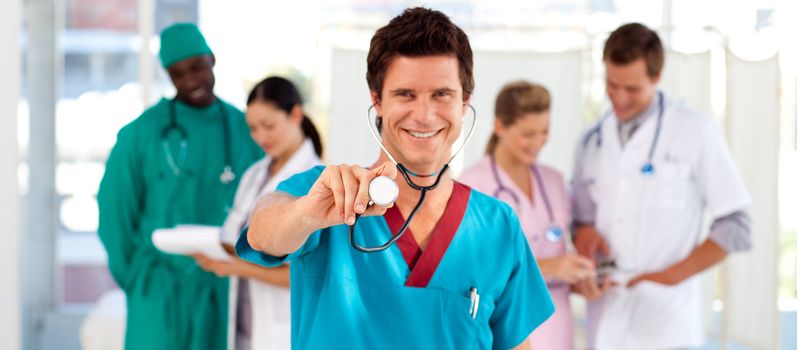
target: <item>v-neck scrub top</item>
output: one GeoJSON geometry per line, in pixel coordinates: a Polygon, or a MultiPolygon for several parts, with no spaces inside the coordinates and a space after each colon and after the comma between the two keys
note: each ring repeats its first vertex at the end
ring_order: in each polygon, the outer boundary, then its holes
{"type": "MultiPolygon", "coordinates": [[[[388,348],[403,349],[509,349],[521,344],[529,334],[554,312],[553,303],[515,215],[508,205],[455,182],[453,193],[426,249],[422,252],[410,231],[385,251],[371,254],[357,251],[350,246],[347,225],[332,226],[313,233],[299,250],[284,257],[274,257],[252,249],[247,240],[247,229],[243,232],[236,245],[237,255],[246,260],[269,267],[291,262],[292,347],[296,349],[335,348],[358,349],[388,348]],[[477,312],[472,312],[472,290],[479,294],[477,312]]],[[[359,218],[354,235],[360,245],[373,246],[382,244],[397,232],[404,219],[395,205],[384,216],[359,218]]],[[[277,190],[296,196],[305,196],[325,167],[319,166],[282,182],[277,190]]]]}

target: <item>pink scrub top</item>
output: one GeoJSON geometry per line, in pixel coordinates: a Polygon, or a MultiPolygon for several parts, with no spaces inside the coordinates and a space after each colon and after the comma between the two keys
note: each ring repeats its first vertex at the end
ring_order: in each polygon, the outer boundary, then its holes
{"type": "MultiPolygon", "coordinates": [[[[571,214],[569,196],[563,177],[558,171],[543,165],[535,164],[536,176],[530,167],[534,199],[530,200],[507,174],[497,164],[493,172],[491,157],[486,156],[470,167],[457,180],[488,195],[502,199],[510,205],[518,216],[524,233],[536,259],[542,259],[560,256],[566,253],[565,240],[570,238],[569,229],[571,214]],[[553,226],[557,226],[563,231],[557,241],[554,235],[545,234],[553,226]],[[551,209],[552,214],[547,211],[540,186],[544,186],[544,191],[551,209]],[[496,172],[503,189],[496,180],[496,172]],[[542,180],[537,182],[537,175],[542,180]]],[[[531,344],[533,349],[573,349],[573,323],[569,297],[569,285],[546,277],[547,283],[556,308],[555,313],[531,334],[531,344]]]]}

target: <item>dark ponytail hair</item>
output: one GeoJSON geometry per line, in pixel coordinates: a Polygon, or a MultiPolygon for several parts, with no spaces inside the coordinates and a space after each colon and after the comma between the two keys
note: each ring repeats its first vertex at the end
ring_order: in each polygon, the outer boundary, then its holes
{"type": "MultiPolygon", "coordinates": [[[[277,108],[289,114],[295,105],[302,106],[302,99],[298,90],[295,85],[285,78],[277,77],[269,77],[258,83],[251,91],[247,99],[247,106],[258,101],[274,104],[277,108]]],[[[312,121],[307,115],[304,115],[301,124],[301,128],[306,138],[311,139],[316,154],[321,157],[323,153],[323,146],[318,132],[312,121]]]]}

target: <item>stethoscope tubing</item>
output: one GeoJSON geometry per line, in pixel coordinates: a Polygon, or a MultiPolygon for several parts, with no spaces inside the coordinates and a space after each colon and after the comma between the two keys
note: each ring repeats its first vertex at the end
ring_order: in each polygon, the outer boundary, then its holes
{"type": "MultiPolygon", "coordinates": [[[[161,130],[161,138],[167,163],[175,176],[180,176],[182,172],[180,163],[184,163],[187,155],[187,148],[189,135],[187,131],[177,120],[176,106],[177,98],[175,97],[169,101],[169,124],[161,130]],[[172,150],[168,140],[168,136],[172,131],[176,131],[179,134],[180,140],[179,160],[177,162],[172,155],[172,150]]],[[[236,178],[231,165],[230,132],[229,119],[226,111],[220,101],[216,98],[216,105],[222,117],[224,144],[225,144],[224,153],[224,168],[219,180],[226,184],[231,182],[236,178]]]]}
{"type": "MultiPolygon", "coordinates": [[[[419,174],[411,171],[404,166],[404,170],[414,177],[429,177],[437,175],[443,168],[447,167],[450,162],[457,157],[469,142],[475,131],[477,123],[477,116],[475,108],[470,103],[465,105],[470,108],[474,116],[471,126],[466,138],[457,150],[452,155],[447,162],[445,166],[430,174],[419,174]]],[[[371,112],[376,106],[371,104],[366,115],[366,121],[372,136],[377,142],[382,150],[394,165],[399,166],[399,162],[395,158],[387,149],[381,141],[381,140],[375,126],[370,119],[371,112]]]]}
{"type": "MultiPolygon", "coordinates": [[[[549,222],[552,226],[556,224],[555,215],[543,181],[539,170],[535,164],[529,165],[529,167],[540,190],[540,192],[549,222]]],[[[505,186],[500,178],[494,156],[490,156],[490,164],[494,179],[497,185],[497,189],[493,193],[493,197],[499,198],[500,193],[506,192],[510,195],[515,203],[516,207],[520,210],[520,197],[511,189],[505,186]]]]}
{"type": "MultiPolygon", "coordinates": [[[[658,112],[656,120],[656,125],[653,139],[647,155],[646,163],[643,164],[641,171],[643,175],[648,175],[652,174],[654,170],[653,163],[653,159],[660,137],[663,120],[663,116],[665,108],[664,100],[664,96],[662,92],[658,90],[657,94],[658,100],[658,112]]],[[[592,130],[590,130],[585,138],[583,145],[585,148],[589,146],[589,142],[593,135],[595,135],[597,149],[602,148],[602,129],[604,121],[610,116],[611,111],[609,111],[598,123],[592,130]]]]}
{"type": "Polygon", "coordinates": [[[407,183],[410,187],[421,192],[421,194],[418,201],[398,232],[385,243],[375,247],[366,247],[358,245],[354,238],[354,230],[360,215],[355,215],[355,222],[349,228],[349,237],[350,245],[356,250],[365,253],[370,253],[383,251],[387,249],[408,231],[410,223],[424,202],[427,192],[437,188],[440,183],[443,176],[450,167],[449,164],[464,148],[473,136],[477,123],[477,116],[475,108],[472,105],[466,104],[473,111],[473,121],[470,129],[464,141],[443,167],[430,174],[420,174],[413,172],[397,161],[384,145],[370,119],[371,111],[376,105],[371,105],[368,110],[366,116],[366,120],[372,135],[382,150],[398,169],[407,183]],[[413,182],[411,177],[430,177],[437,176],[435,182],[429,186],[421,186],[413,182]]]}

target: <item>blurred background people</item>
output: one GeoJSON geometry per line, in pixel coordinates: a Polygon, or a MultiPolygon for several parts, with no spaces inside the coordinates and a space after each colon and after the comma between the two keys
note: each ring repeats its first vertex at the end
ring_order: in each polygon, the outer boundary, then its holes
{"type": "Polygon", "coordinates": [[[99,235],[107,252],[109,268],[116,282],[126,295],[127,313],[125,349],[220,349],[226,346],[228,280],[204,271],[189,257],[166,254],[156,250],[151,241],[152,230],[184,224],[222,225],[241,176],[246,169],[264,154],[248,135],[248,129],[242,112],[216,97],[214,93],[213,54],[199,30],[194,24],[179,23],[162,31],[160,57],[163,67],[167,70],[177,92],[173,99],[163,98],[139,117],[119,131],[117,142],[109,156],[98,194],[99,212],[99,235]]]}
{"type": "MultiPolygon", "coordinates": [[[[246,120],[252,138],[267,155],[251,166],[244,174],[236,192],[234,204],[223,225],[223,239],[230,247],[234,246],[242,229],[249,224],[250,217],[259,199],[275,190],[278,184],[296,174],[304,172],[321,163],[323,149],[320,137],[312,121],[303,112],[301,94],[289,80],[279,77],[269,77],[255,85],[247,100],[246,120]]],[[[196,259],[201,267],[220,276],[236,276],[231,280],[230,301],[231,339],[234,349],[290,349],[290,292],[289,287],[290,273],[288,265],[267,268],[236,258],[231,262],[215,261],[199,255],[196,259]]]]}
{"type": "Polygon", "coordinates": [[[619,27],[610,35],[604,46],[603,59],[606,70],[606,92],[612,104],[610,112],[586,132],[579,144],[573,180],[573,206],[576,229],[574,242],[578,252],[598,263],[609,262],[617,269],[603,283],[594,279],[584,282],[578,289],[591,299],[588,311],[588,339],[591,349],[675,349],[702,346],[705,340],[701,294],[700,273],[723,260],[730,253],[749,250],[751,245],[750,195],[735,165],[720,129],[709,117],[657,88],[665,59],[663,46],[656,32],[639,23],[630,23],[619,27]],[[704,214],[711,218],[710,233],[706,239],[702,234],[704,214]],[[617,282],[619,286],[610,289],[608,281],[617,282]]]}
{"type": "Polygon", "coordinates": [[[551,96],[545,87],[525,81],[517,81],[504,85],[495,99],[495,119],[493,123],[493,133],[488,142],[484,157],[464,171],[459,180],[475,189],[502,200],[512,207],[520,220],[523,231],[549,288],[556,308],[554,314],[532,333],[530,340],[533,349],[573,349],[573,318],[570,306],[570,286],[595,276],[595,268],[591,261],[567,250],[571,217],[569,195],[563,176],[556,169],[538,163],[539,155],[549,136],[551,96]]]}
{"type": "MultiPolygon", "coordinates": [[[[370,165],[378,152],[374,147],[351,147],[351,140],[371,140],[363,122],[369,89],[356,77],[362,77],[372,31],[404,9],[407,2],[346,0],[332,3],[304,0],[287,2],[277,7],[270,1],[240,0],[233,3],[199,0],[69,0],[0,1],[0,43],[6,51],[0,58],[0,199],[5,244],[0,247],[0,279],[9,283],[0,292],[0,336],[8,349],[117,349],[123,345],[126,299],[110,272],[107,253],[98,236],[98,191],[117,132],[164,96],[175,97],[174,85],[158,61],[161,31],[175,22],[197,23],[216,56],[214,95],[244,111],[251,88],[264,77],[276,75],[288,78],[302,91],[303,107],[324,137],[324,162],[370,165]]],[[[797,349],[797,336],[788,331],[797,321],[797,218],[797,144],[797,42],[783,33],[797,33],[797,1],[700,1],[666,0],[649,2],[589,0],[501,1],[432,1],[427,4],[439,9],[459,24],[471,40],[478,83],[470,101],[482,117],[473,138],[450,167],[453,178],[484,157],[484,147],[493,131],[489,121],[497,94],[507,82],[521,79],[545,85],[552,97],[552,129],[537,162],[558,170],[569,182],[581,132],[602,117],[611,104],[607,94],[602,49],[610,33],[626,22],[637,21],[658,32],[667,58],[657,86],[670,98],[682,99],[717,122],[753,200],[750,209],[753,249],[729,258],[701,274],[707,342],[700,350],[730,347],[741,349],[797,349]]],[[[586,348],[586,305],[580,296],[571,296],[576,348],[586,348]]],[[[710,231],[710,217],[701,230],[704,239],[710,231]]]]}

